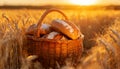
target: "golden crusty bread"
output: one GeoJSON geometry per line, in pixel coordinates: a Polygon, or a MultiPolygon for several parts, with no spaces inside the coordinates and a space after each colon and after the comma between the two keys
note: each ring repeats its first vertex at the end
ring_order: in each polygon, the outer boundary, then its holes
{"type": "Polygon", "coordinates": [[[55,19],[57,20],[53,20],[51,24],[51,25],[53,28],[54,29],[58,31],[63,33],[65,35],[72,39],[78,39],[76,38],[80,37],[81,33],[79,28],[74,24],[64,20],[55,19]]]}
{"type": "MultiPolygon", "coordinates": [[[[51,32],[52,30],[51,26],[48,24],[42,24],[40,28],[40,34],[47,34],[51,32]]],[[[36,32],[37,28],[37,24],[34,24],[32,25],[27,29],[26,34],[28,34],[32,35],[36,32]]]]}

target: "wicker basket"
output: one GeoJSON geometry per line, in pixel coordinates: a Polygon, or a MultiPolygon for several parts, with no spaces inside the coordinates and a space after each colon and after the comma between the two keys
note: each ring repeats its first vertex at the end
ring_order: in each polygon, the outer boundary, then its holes
{"type": "Polygon", "coordinates": [[[51,67],[55,68],[56,64],[56,60],[60,65],[63,65],[65,60],[65,59],[69,57],[73,59],[74,62],[76,62],[76,59],[81,56],[83,50],[83,46],[82,43],[83,37],[81,37],[75,40],[62,40],[46,39],[41,39],[39,33],[40,35],[39,27],[40,27],[43,20],[48,13],[55,11],[61,13],[65,18],[67,21],[67,18],[65,14],[59,10],[55,9],[51,9],[46,11],[45,12],[41,17],[41,18],[38,23],[37,26],[38,30],[37,30],[35,35],[34,36],[28,35],[26,35],[27,39],[27,42],[24,47],[25,47],[25,51],[26,49],[30,56],[31,55],[37,55],[39,56],[39,60],[45,68],[51,67]]]}

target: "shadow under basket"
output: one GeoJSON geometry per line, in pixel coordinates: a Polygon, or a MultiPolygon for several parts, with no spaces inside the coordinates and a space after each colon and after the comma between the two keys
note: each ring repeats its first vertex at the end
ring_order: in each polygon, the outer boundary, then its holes
{"type": "MultiPolygon", "coordinates": [[[[38,29],[35,35],[26,35],[27,39],[27,42],[24,43],[23,51],[27,51],[28,55],[37,55],[39,58],[38,59],[44,68],[47,69],[50,67],[53,67],[51,68],[56,69],[57,63],[58,62],[60,66],[64,65],[65,64],[65,60],[68,58],[71,58],[73,62],[77,63],[78,58],[81,56],[83,49],[83,37],[81,36],[77,39],[73,40],[72,39],[70,40],[60,40],[50,39],[46,39],[40,38],[39,34],[40,35],[39,29],[41,26],[41,24],[43,20],[47,14],[53,11],[56,11],[60,13],[64,16],[66,20],[68,20],[66,16],[63,12],[60,11],[55,9],[52,9],[47,11],[41,16],[41,18],[38,23],[37,26],[38,29]]],[[[83,34],[79,34],[81,35],[83,34]]]]}

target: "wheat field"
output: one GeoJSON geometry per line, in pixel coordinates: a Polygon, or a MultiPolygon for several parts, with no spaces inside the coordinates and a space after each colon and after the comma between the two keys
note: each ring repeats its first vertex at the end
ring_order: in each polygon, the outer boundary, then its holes
{"type": "MultiPolygon", "coordinates": [[[[79,64],[75,67],[70,64],[70,62],[66,62],[66,65],[62,67],[58,64],[58,68],[61,69],[120,69],[120,52],[119,54],[120,46],[120,11],[118,10],[73,10],[62,10],[67,16],[69,20],[70,21],[76,24],[84,35],[85,36],[84,41],[84,52],[81,58],[79,60],[78,58],[79,64]]],[[[29,57],[33,58],[37,56],[33,56],[25,57],[28,55],[24,55],[20,52],[22,52],[22,48],[25,37],[25,32],[26,30],[29,26],[38,22],[41,16],[45,10],[37,9],[38,10],[28,9],[0,9],[0,69],[43,69],[40,63],[39,62],[33,63],[30,61],[29,57]]],[[[54,12],[50,14],[44,19],[43,23],[47,23],[50,24],[52,20],[57,19],[63,19],[63,17],[59,14],[55,12],[54,12]]]]}

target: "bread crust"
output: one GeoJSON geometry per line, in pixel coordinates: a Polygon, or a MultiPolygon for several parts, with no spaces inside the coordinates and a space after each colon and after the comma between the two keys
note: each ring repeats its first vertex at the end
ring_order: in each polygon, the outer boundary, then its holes
{"type": "Polygon", "coordinates": [[[57,20],[53,20],[51,24],[51,25],[53,28],[54,29],[57,31],[61,32],[65,35],[72,39],[76,39],[81,36],[79,35],[81,34],[80,31],[80,29],[74,24],[64,20],[55,19],[57,20]]]}

